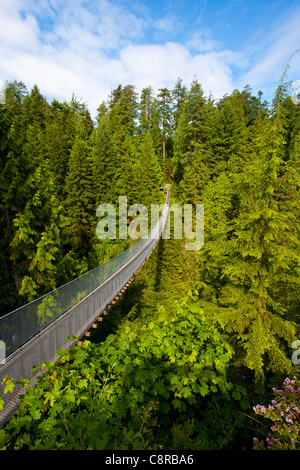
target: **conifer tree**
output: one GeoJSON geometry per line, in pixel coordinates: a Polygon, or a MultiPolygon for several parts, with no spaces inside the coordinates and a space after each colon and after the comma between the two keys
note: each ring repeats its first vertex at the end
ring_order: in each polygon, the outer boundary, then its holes
{"type": "Polygon", "coordinates": [[[212,173],[213,175],[217,175],[228,169],[228,165],[229,159],[234,159],[242,153],[241,150],[243,146],[245,133],[245,121],[242,107],[240,102],[234,99],[234,97],[228,97],[220,104],[220,108],[215,117],[214,132],[212,144],[213,148],[213,155],[211,159],[212,173]]]}
{"type": "Polygon", "coordinates": [[[39,89],[35,84],[30,93],[24,98],[23,103],[23,113],[22,111],[24,121],[26,125],[31,125],[36,126],[40,128],[45,128],[46,113],[48,106],[47,100],[42,96],[39,89]]]}
{"type": "Polygon", "coordinates": [[[27,93],[25,85],[21,82],[14,81],[6,84],[5,93],[5,104],[0,105],[0,119],[1,123],[0,130],[1,151],[0,168],[0,202],[1,212],[0,219],[2,236],[0,242],[2,263],[0,277],[1,285],[4,290],[4,295],[2,295],[0,301],[3,313],[19,306],[18,292],[20,288],[21,279],[20,268],[12,253],[10,245],[15,233],[15,229],[13,221],[17,214],[22,211],[26,202],[27,194],[26,180],[31,178],[35,167],[32,158],[23,152],[23,146],[26,141],[26,127],[23,117],[23,103],[27,93]]]}
{"type": "Polygon", "coordinates": [[[20,273],[22,276],[19,293],[24,302],[28,302],[54,289],[57,285],[57,272],[59,264],[63,255],[61,234],[61,230],[64,225],[63,209],[53,194],[53,184],[49,176],[45,179],[45,171],[39,166],[34,175],[34,184],[36,191],[31,199],[28,200],[22,213],[19,213],[14,220],[14,224],[16,228],[16,232],[11,244],[13,258],[22,263],[22,269],[20,273]]]}
{"type": "Polygon", "coordinates": [[[142,136],[149,131],[151,135],[152,140],[155,153],[159,159],[162,154],[162,136],[160,128],[160,115],[158,101],[154,94],[152,87],[147,87],[142,90],[140,99],[139,108],[139,131],[142,136]]]}
{"type": "Polygon", "coordinates": [[[79,132],[76,138],[70,155],[69,166],[69,170],[66,178],[65,187],[65,203],[67,222],[65,230],[69,245],[73,248],[79,258],[86,259],[88,256],[92,234],[92,215],[95,208],[92,189],[92,167],[90,157],[90,149],[87,142],[82,139],[79,132]]]}
{"type": "Polygon", "coordinates": [[[140,132],[142,133],[146,132],[150,130],[152,117],[151,115],[152,113],[152,108],[154,100],[152,87],[147,87],[142,90],[140,99],[139,108],[140,111],[139,116],[140,132]]]}
{"type": "Polygon", "coordinates": [[[162,151],[163,161],[165,164],[166,158],[166,151],[168,139],[171,135],[173,128],[172,105],[172,97],[171,92],[167,87],[159,89],[158,99],[158,103],[160,114],[160,125],[162,132],[162,140],[163,138],[162,147],[162,151]]]}
{"type": "Polygon", "coordinates": [[[120,84],[116,89],[112,91],[109,101],[109,114],[111,122],[112,128],[115,133],[120,132],[120,138],[122,138],[122,134],[127,134],[133,136],[136,132],[136,122],[138,110],[137,94],[133,85],[127,85],[123,88],[120,84]]]}
{"type": "Polygon", "coordinates": [[[54,182],[56,196],[64,203],[64,195],[65,181],[68,171],[68,167],[70,154],[74,141],[76,133],[76,128],[74,120],[74,115],[69,104],[65,102],[61,103],[54,99],[48,109],[46,117],[46,127],[45,136],[47,148],[48,165],[54,182]]]}
{"type": "Polygon", "coordinates": [[[295,105],[295,110],[293,127],[292,127],[290,139],[289,148],[288,150],[290,163],[293,167],[299,171],[300,169],[299,165],[300,163],[300,132],[300,100],[299,103],[295,105]]]}
{"type": "Polygon", "coordinates": [[[101,203],[114,203],[116,200],[114,189],[116,181],[115,174],[116,170],[115,151],[113,141],[113,137],[111,132],[109,119],[107,114],[103,114],[97,126],[94,130],[91,139],[92,182],[93,191],[95,195],[95,199],[97,207],[101,203]]]}
{"type": "Polygon", "coordinates": [[[134,167],[137,156],[137,121],[136,123],[138,105],[137,100],[137,95],[133,86],[129,85],[125,87],[120,86],[112,92],[109,102],[109,111],[110,127],[112,135],[112,140],[116,158],[115,187],[115,191],[116,197],[127,195],[129,204],[136,202],[132,198],[132,188],[134,185],[134,181],[137,176],[134,171],[134,167]]]}
{"type": "Polygon", "coordinates": [[[175,129],[177,128],[178,122],[182,109],[183,104],[185,100],[187,93],[187,87],[182,84],[182,79],[178,78],[178,79],[173,90],[172,91],[172,96],[174,101],[173,110],[173,116],[175,129]]]}
{"type": "Polygon", "coordinates": [[[142,136],[142,141],[140,147],[140,154],[136,160],[136,169],[135,173],[141,177],[135,181],[136,186],[135,189],[136,192],[134,200],[143,204],[150,208],[150,204],[159,202],[159,189],[163,182],[163,173],[158,159],[155,152],[151,135],[149,131],[142,136]]]}
{"type": "Polygon", "coordinates": [[[266,123],[259,117],[252,135],[253,143],[252,151],[242,163],[242,168],[237,168],[231,175],[233,186],[226,184],[229,199],[223,210],[225,221],[215,220],[215,236],[205,243],[203,254],[206,263],[215,263],[218,271],[219,287],[212,298],[216,299],[208,307],[215,315],[215,319],[230,335],[238,353],[238,360],[248,368],[254,371],[256,382],[263,381],[267,369],[279,374],[291,372],[292,363],[285,353],[295,337],[295,326],[285,318],[286,307],[282,299],[275,295],[274,286],[279,283],[292,287],[295,281],[294,271],[298,269],[298,244],[293,227],[294,216],[289,207],[282,203],[282,168],[284,152],[282,103],[274,111],[274,119],[266,123]]]}
{"type": "Polygon", "coordinates": [[[191,203],[201,203],[201,195],[205,182],[209,176],[208,166],[210,161],[211,150],[210,137],[212,132],[211,128],[212,124],[211,113],[211,104],[206,102],[201,85],[195,80],[194,80],[184,102],[176,131],[174,137],[174,156],[173,160],[174,174],[175,179],[179,182],[180,186],[182,202],[191,203]]]}
{"type": "Polygon", "coordinates": [[[97,109],[98,113],[96,119],[98,124],[100,124],[103,117],[107,116],[108,114],[108,110],[107,105],[104,100],[99,106],[97,109]]]}

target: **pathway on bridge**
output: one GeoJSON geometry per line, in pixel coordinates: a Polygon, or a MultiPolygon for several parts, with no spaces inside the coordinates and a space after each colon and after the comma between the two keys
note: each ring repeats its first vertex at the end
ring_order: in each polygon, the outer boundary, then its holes
{"type": "MultiPolygon", "coordinates": [[[[56,362],[59,358],[55,352],[60,349],[72,347],[76,342],[65,339],[74,336],[81,339],[89,329],[108,312],[109,307],[134,277],[154,249],[162,233],[166,223],[169,211],[170,192],[168,191],[166,200],[161,217],[153,229],[149,232],[148,237],[140,240],[134,245],[119,255],[91,271],[46,295],[0,318],[0,339],[5,347],[5,357],[0,357],[0,397],[4,392],[3,378],[7,375],[16,379],[29,379],[32,387],[41,371],[32,372],[33,366],[40,365],[45,362],[56,362]]],[[[0,414],[0,428],[12,415],[16,409],[16,403],[11,394],[4,394],[5,405],[0,414]]],[[[21,386],[16,386],[14,392],[18,403],[18,396],[23,390],[21,386]]]]}

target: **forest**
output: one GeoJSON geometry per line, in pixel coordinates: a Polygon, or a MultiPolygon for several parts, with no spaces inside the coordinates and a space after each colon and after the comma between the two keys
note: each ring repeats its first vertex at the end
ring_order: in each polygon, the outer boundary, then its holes
{"type": "MultiPolygon", "coordinates": [[[[299,179],[300,175],[300,104],[291,98],[284,80],[277,86],[272,103],[264,101],[261,92],[254,96],[249,85],[218,100],[206,95],[197,79],[186,86],[179,77],[173,89],[163,88],[156,91],[150,86],[138,94],[133,85],[119,85],[98,108],[96,120],[92,119],[88,106],[73,96],[70,102],[47,101],[36,84],[29,92],[23,82],[6,82],[5,103],[0,104],[0,227],[0,310],[3,315],[55,289],[115,256],[129,246],[130,240],[99,239],[96,235],[96,207],[103,202],[117,205],[119,196],[126,195],[130,204],[141,203],[147,206],[165,201],[161,186],[171,183],[171,203],[205,205],[204,244],[200,251],[186,250],[184,240],[172,238],[159,241],[153,253],[128,289],[101,324],[82,345],[60,351],[61,361],[40,366],[44,371],[35,387],[27,388],[16,413],[0,432],[0,448],[10,450],[92,449],[97,450],[209,450],[300,449],[300,390],[298,357],[293,345],[299,339],[300,225],[299,179]]],[[[6,393],[13,393],[15,379],[6,377],[6,393]]]]}

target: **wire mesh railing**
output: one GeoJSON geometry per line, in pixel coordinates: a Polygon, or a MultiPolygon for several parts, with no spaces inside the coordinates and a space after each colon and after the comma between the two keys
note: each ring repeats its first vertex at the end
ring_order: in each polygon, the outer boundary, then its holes
{"type": "Polygon", "coordinates": [[[47,294],[15,310],[0,318],[0,339],[5,345],[5,349],[6,357],[13,353],[29,340],[45,328],[73,306],[81,300],[107,279],[122,266],[140,250],[145,246],[149,239],[157,232],[159,221],[149,234],[148,238],[139,240],[136,244],[130,247],[120,254],[90,271],[47,294]]]}
{"type": "MultiPolygon", "coordinates": [[[[169,206],[169,191],[161,217],[153,229],[149,232],[148,237],[140,240],[134,245],[112,259],[56,290],[0,318],[0,339],[5,346],[6,355],[0,362],[0,396],[3,395],[2,379],[7,375],[18,380],[26,378],[33,384],[37,378],[32,372],[33,366],[42,364],[44,362],[57,360],[56,351],[62,348],[71,347],[74,343],[65,339],[74,335],[80,339],[119,293],[126,284],[136,273],[154,248],[166,224],[169,206]]],[[[14,411],[16,406],[6,393],[4,409],[0,413],[0,426],[4,424],[14,411]]],[[[16,387],[15,391],[17,396],[22,390],[16,387]]]]}

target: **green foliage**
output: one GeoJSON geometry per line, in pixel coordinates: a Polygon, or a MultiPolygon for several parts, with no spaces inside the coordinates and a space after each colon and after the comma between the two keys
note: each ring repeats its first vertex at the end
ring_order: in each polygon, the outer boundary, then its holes
{"type": "Polygon", "coordinates": [[[283,145],[281,108],[279,107],[273,121],[265,123],[259,118],[255,121],[252,136],[254,140],[253,151],[235,166],[231,162],[229,178],[221,175],[216,182],[224,182],[223,194],[217,193],[217,211],[213,206],[212,211],[217,217],[217,224],[208,214],[208,223],[209,237],[202,254],[207,266],[204,270],[204,277],[216,276],[208,263],[217,264],[217,276],[220,282],[212,281],[215,288],[213,304],[210,309],[217,321],[231,336],[234,343],[239,350],[240,357],[248,368],[254,370],[258,381],[263,378],[265,368],[277,373],[292,373],[292,363],[285,353],[285,347],[291,344],[296,335],[296,325],[282,317],[286,311],[285,298],[275,295],[279,283],[287,289],[296,289],[299,264],[299,247],[293,224],[295,216],[291,210],[291,202],[287,207],[284,195],[288,192],[292,199],[294,195],[293,184],[288,178],[283,162],[283,145]],[[245,355],[241,354],[241,348],[245,350],[245,355]]]}
{"type": "MultiPolygon", "coordinates": [[[[47,369],[34,388],[28,388],[15,415],[6,426],[4,440],[7,449],[144,449],[153,444],[153,427],[158,431],[158,418],[164,426],[171,410],[178,414],[196,405],[200,399],[219,390],[227,394],[231,387],[226,378],[226,372],[232,352],[215,328],[207,324],[203,313],[192,299],[186,298],[175,308],[172,315],[167,315],[163,308],[158,309],[156,320],[148,322],[137,329],[125,325],[118,336],[110,335],[100,347],[85,341],[82,348],[75,347],[70,350],[63,350],[56,352],[62,357],[57,365],[49,363],[41,365],[47,369]]],[[[11,379],[6,379],[5,393],[12,392],[14,383],[11,379]]]]}
{"type": "MultiPolygon", "coordinates": [[[[181,411],[186,409],[187,404],[195,404],[198,396],[204,396],[217,389],[226,390],[228,385],[226,381],[226,368],[232,353],[227,344],[222,342],[220,334],[211,326],[207,325],[204,314],[195,303],[188,304],[188,299],[183,299],[179,305],[175,307],[171,315],[164,312],[162,307],[158,313],[157,320],[151,321],[136,331],[129,327],[123,326],[122,332],[117,340],[116,349],[112,356],[112,361],[116,363],[116,371],[124,367],[125,382],[129,387],[135,384],[141,391],[140,397],[141,401],[144,396],[149,396],[153,399],[158,398],[170,401],[173,408],[181,411]],[[187,338],[186,331],[190,331],[187,338]]],[[[168,408],[166,402],[164,407],[168,408]]]]}
{"type": "MultiPolygon", "coordinates": [[[[99,355],[87,340],[81,348],[75,347],[69,351],[57,351],[62,356],[58,365],[51,363],[42,364],[41,368],[47,367],[47,371],[38,380],[38,384],[33,388],[28,388],[22,399],[17,413],[10,421],[0,436],[2,448],[10,449],[49,450],[59,449],[64,450],[72,449],[76,450],[85,449],[132,449],[147,448],[147,434],[149,430],[149,420],[151,404],[147,410],[140,415],[134,414],[132,426],[122,422],[123,411],[118,405],[117,390],[119,383],[115,376],[113,368],[107,367],[105,372],[101,365],[99,355]]],[[[5,392],[13,392],[14,382],[7,377],[5,392]]]]}
{"type": "Polygon", "coordinates": [[[209,176],[209,166],[211,158],[212,143],[211,141],[213,121],[213,110],[211,101],[205,98],[200,84],[194,80],[192,84],[189,92],[185,94],[185,98],[181,105],[181,112],[178,120],[178,124],[174,136],[174,155],[173,160],[174,176],[180,187],[180,201],[186,203],[194,204],[201,203],[202,192],[209,176]]]}
{"type": "Polygon", "coordinates": [[[211,170],[214,175],[218,175],[223,171],[227,170],[228,161],[240,154],[243,141],[245,125],[243,111],[240,103],[234,103],[234,99],[228,98],[223,103],[220,110],[216,115],[215,119],[213,143],[213,151],[212,166],[211,170]]]}
{"type": "Polygon", "coordinates": [[[103,203],[115,203],[116,199],[114,191],[114,186],[116,182],[115,167],[116,164],[115,159],[115,152],[112,135],[110,127],[110,122],[106,113],[101,118],[97,127],[95,128],[91,137],[91,152],[92,172],[93,176],[92,181],[92,185],[93,191],[96,197],[96,205],[103,203]]]}
{"type": "MultiPolygon", "coordinates": [[[[151,86],[143,89],[139,98],[133,85],[118,86],[98,109],[97,124],[93,123],[87,107],[73,96],[69,103],[55,100],[49,105],[36,86],[28,93],[23,82],[6,83],[6,105],[0,105],[0,231],[0,294],[1,312],[5,313],[63,284],[128,248],[129,240],[99,240],[96,236],[96,207],[103,202],[117,204],[119,195],[126,195],[130,204],[140,202],[148,206],[165,198],[158,188],[166,181],[172,182],[172,203],[205,203],[205,245],[199,253],[185,250],[184,240],[161,240],[134,284],[102,324],[103,330],[93,338],[102,344],[84,343],[84,347],[61,352],[62,360],[56,365],[50,364],[35,388],[28,388],[14,417],[0,433],[3,447],[20,449],[221,449],[238,447],[246,436],[246,416],[259,384],[281,380],[282,375],[295,373],[290,358],[290,346],[299,333],[299,176],[300,148],[299,107],[289,98],[285,82],[286,68],[270,110],[261,99],[261,91],[256,98],[248,85],[241,92],[237,90],[215,103],[212,97],[205,98],[201,85],[195,79],[188,89],[179,78],[172,91],[162,87],[156,96],[151,86]],[[186,294],[197,289],[197,295],[186,294]]],[[[60,313],[54,297],[39,305],[38,317],[42,327],[60,313]]],[[[273,437],[290,446],[284,421],[277,421],[273,437]]],[[[15,385],[28,385],[6,378],[5,393],[15,393],[15,385]]]]}
{"type": "Polygon", "coordinates": [[[56,101],[50,106],[40,94],[36,85],[28,95],[24,84],[15,82],[7,85],[7,97],[5,105],[1,107],[0,114],[4,116],[5,125],[1,129],[4,152],[1,159],[1,178],[2,182],[0,198],[1,210],[1,230],[5,235],[1,241],[1,291],[1,309],[3,313],[16,307],[23,303],[43,294],[80,273],[84,260],[80,266],[68,244],[70,240],[65,237],[66,220],[63,193],[70,154],[76,133],[87,139],[90,134],[90,122],[85,108],[73,99],[70,105],[65,103],[62,105],[56,101]]]}
{"type": "Polygon", "coordinates": [[[91,230],[91,213],[93,205],[92,180],[92,176],[91,163],[89,157],[89,149],[88,144],[77,135],[70,155],[69,166],[69,170],[65,180],[66,212],[67,220],[65,233],[68,238],[68,243],[75,249],[79,256],[87,257],[90,246],[89,241],[92,235],[91,230]]]}
{"type": "Polygon", "coordinates": [[[172,443],[169,450],[207,450],[207,442],[200,437],[195,438],[194,433],[195,435],[195,424],[194,419],[192,419],[183,424],[177,423],[172,426],[172,443]]]}
{"type": "Polygon", "coordinates": [[[169,156],[167,150],[169,138],[171,135],[173,127],[172,98],[171,92],[167,87],[159,89],[158,97],[159,123],[162,134],[162,148],[163,164],[165,164],[166,160],[169,156]]]}

